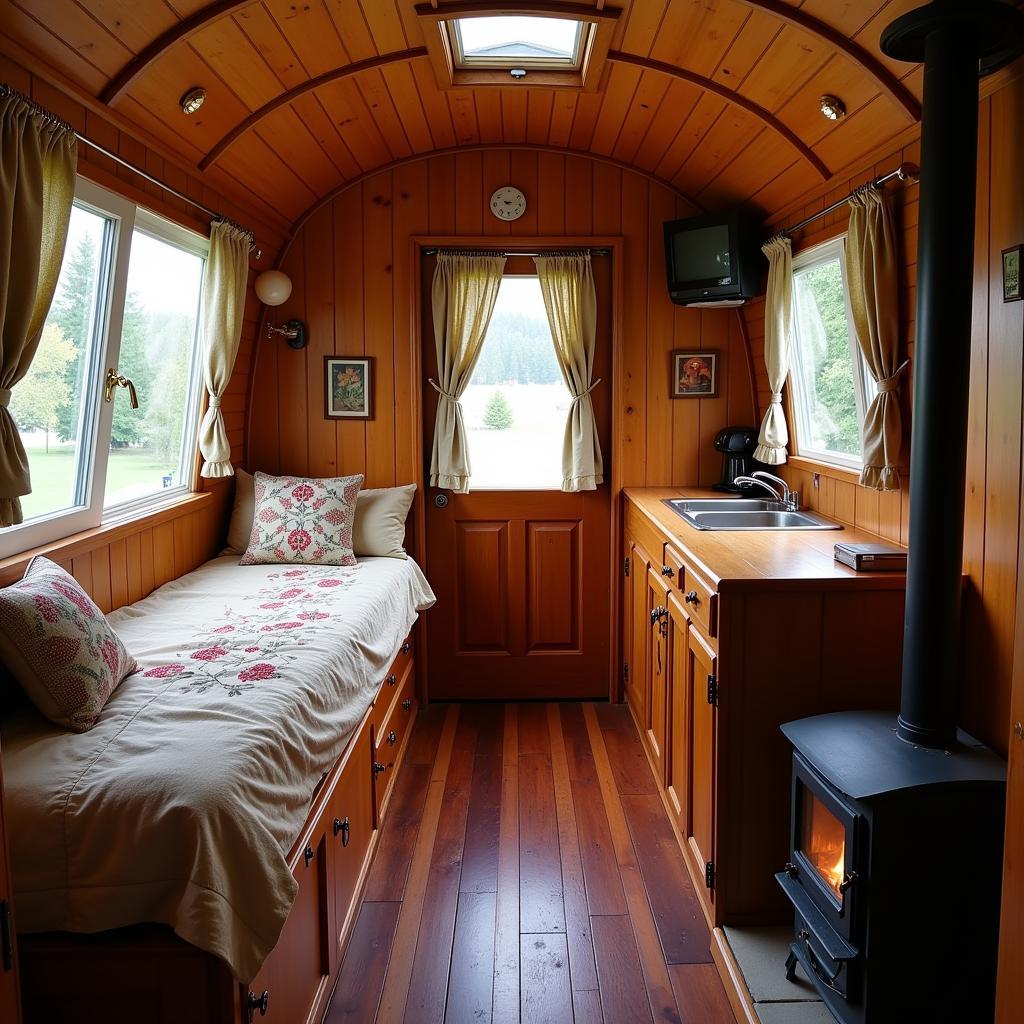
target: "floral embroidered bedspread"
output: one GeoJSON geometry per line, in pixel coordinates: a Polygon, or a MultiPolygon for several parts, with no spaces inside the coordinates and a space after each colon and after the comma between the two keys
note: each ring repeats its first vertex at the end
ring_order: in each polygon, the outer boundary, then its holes
{"type": "Polygon", "coordinates": [[[3,722],[4,779],[19,930],[97,931],[142,922],[169,923],[183,939],[224,959],[241,982],[250,980],[276,942],[297,890],[285,858],[305,819],[315,787],[343,750],[418,613],[435,602],[428,583],[413,560],[363,559],[355,566],[239,566],[236,556],[213,561],[109,618],[140,667],[117,688],[92,731],[80,735],[59,730],[31,711],[3,722]]]}

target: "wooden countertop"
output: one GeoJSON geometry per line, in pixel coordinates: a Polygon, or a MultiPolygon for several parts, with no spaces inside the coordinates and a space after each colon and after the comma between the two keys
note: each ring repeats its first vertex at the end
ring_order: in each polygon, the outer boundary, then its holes
{"type": "Polygon", "coordinates": [[[878,537],[845,525],[834,531],[704,531],[695,529],[662,502],[668,498],[722,497],[722,493],[696,488],[625,488],[625,497],[679,552],[707,581],[721,591],[769,587],[785,589],[905,589],[906,573],[883,572],[859,573],[833,560],[834,544],[839,540],[858,543],[878,542],[878,537]]]}

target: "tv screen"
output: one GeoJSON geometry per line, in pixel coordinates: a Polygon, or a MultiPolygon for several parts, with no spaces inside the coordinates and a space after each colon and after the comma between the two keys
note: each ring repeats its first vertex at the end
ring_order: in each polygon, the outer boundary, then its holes
{"type": "Polygon", "coordinates": [[[679,232],[672,239],[674,276],[677,281],[693,286],[701,283],[723,285],[731,283],[730,229],[728,224],[723,223],[679,232]]]}

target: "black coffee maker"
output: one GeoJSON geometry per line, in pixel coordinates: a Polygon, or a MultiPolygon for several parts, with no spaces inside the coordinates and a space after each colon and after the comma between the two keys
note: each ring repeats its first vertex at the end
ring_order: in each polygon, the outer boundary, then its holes
{"type": "Polygon", "coordinates": [[[734,493],[745,493],[750,485],[737,485],[734,480],[740,476],[748,475],[753,471],[766,468],[764,464],[754,459],[753,454],[757,444],[759,433],[757,427],[734,427],[730,426],[720,430],[714,440],[714,448],[725,456],[720,483],[714,484],[714,489],[734,493]]]}

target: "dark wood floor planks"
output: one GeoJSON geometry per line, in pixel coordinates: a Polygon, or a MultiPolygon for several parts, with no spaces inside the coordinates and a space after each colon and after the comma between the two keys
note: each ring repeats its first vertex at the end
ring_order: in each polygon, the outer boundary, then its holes
{"type": "Polygon", "coordinates": [[[709,935],[637,733],[625,708],[595,704],[434,705],[420,713],[399,777],[356,925],[324,1024],[348,1021],[435,1024],[623,1024],[678,1021],[682,1024],[736,1024],[709,952],[709,935]]]}

